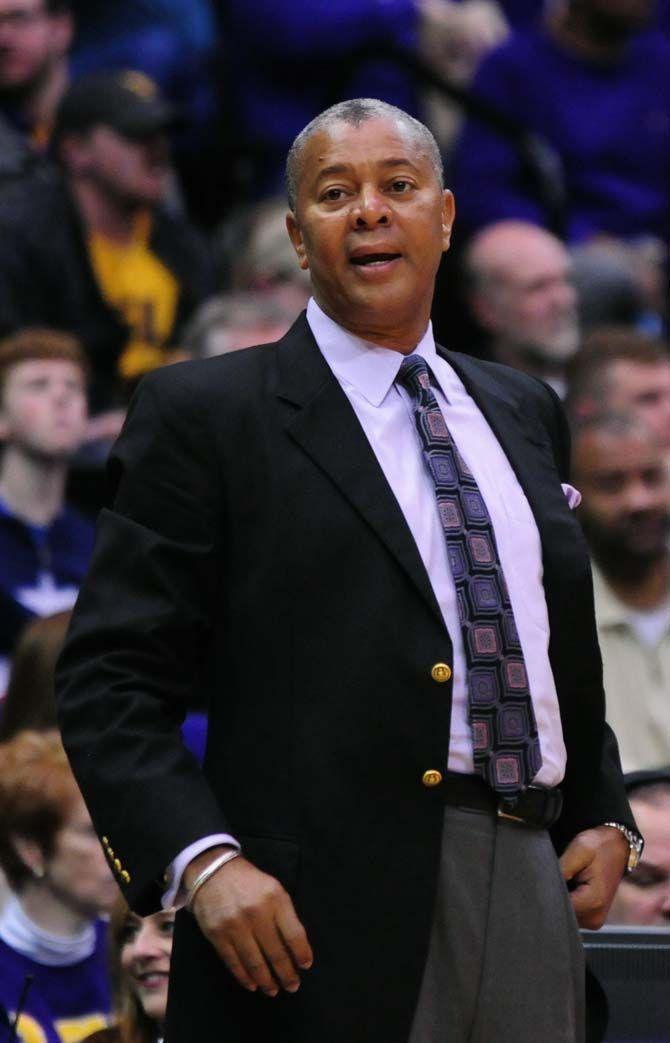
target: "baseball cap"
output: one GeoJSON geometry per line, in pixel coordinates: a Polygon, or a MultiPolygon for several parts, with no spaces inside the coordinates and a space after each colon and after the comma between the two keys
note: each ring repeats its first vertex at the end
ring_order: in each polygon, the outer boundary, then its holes
{"type": "Polygon", "coordinates": [[[174,126],[178,120],[177,110],[164,100],[153,80],[142,72],[127,70],[111,73],[98,73],[84,76],[74,82],[64,96],[57,111],[53,136],[56,141],[65,133],[85,131],[97,125],[108,126],[125,137],[141,139],[174,126]]]}

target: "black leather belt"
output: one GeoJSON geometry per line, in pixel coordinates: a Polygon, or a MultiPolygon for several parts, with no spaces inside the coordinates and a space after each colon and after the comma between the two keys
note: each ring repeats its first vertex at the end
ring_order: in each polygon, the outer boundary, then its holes
{"type": "Polygon", "coordinates": [[[518,822],[533,828],[548,828],[555,823],[560,815],[562,807],[562,795],[560,789],[556,788],[529,787],[520,793],[506,796],[494,792],[483,779],[477,776],[447,772],[435,790],[445,803],[468,810],[487,811],[502,819],[518,822]]]}

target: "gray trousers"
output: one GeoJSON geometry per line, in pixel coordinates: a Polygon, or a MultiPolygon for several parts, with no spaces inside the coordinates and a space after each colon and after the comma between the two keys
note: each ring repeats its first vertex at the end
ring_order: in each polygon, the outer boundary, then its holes
{"type": "Polygon", "coordinates": [[[440,878],[429,953],[409,1043],[584,1043],[584,959],[580,937],[569,898],[548,833],[496,818],[489,814],[449,807],[445,809],[440,878]]]}

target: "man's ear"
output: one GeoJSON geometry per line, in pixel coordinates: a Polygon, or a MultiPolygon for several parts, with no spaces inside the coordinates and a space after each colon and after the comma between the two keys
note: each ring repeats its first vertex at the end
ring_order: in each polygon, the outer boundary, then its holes
{"type": "Polygon", "coordinates": [[[294,212],[289,210],[286,219],[286,225],[288,234],[298,258],[301,269],[308,270],[309,266],[302,234],[298,221],[294,212]]]}
{"type": "Polygon", "coordinates": [[[35,840],[16,833],[10,833],[9,840],[11,845],[20,860],[33,877],[40,879],[44,876],[45,870],[45,859],[44,852],[39,844],[35,840]]]}
{"type": "Polygon", "coordinates": [[[455,202],[453,194],[449,189],[443,190],[442,224],[443,251],[447,251],[450,245],[452,228],[455,218],[455,202]]]}

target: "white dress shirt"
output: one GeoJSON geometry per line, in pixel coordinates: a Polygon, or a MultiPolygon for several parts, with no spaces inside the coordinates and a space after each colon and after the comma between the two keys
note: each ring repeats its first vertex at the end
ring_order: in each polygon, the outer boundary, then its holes
{"type": "MultiPolygon", "coordinates": [[[[455,587],[448,561],[445,537],[439,516],[433,482],[427,470],[408,392],[395,382],[403,357],[402,353],[364,341],[337,325],[311,298],[306,317],[321,352],[348,399],[402,511],[427,572],[453,646],[453,689],[448,769],[457,772],[473,774],[472,740],[468,718],[467,674],[455,587]]],[[[551,788],[563,779],[566,757],[556,689],[548,655],[549,626],[544,587],[540,537],[530,507],[510,464],[489,425],[451,366],[437,354],[430,324],[413,352],[424,357],[433,375],[433,390],[454,442],[473,475],[487,505],[523,651],[540,742],[542,765],[533,783],[551,788]]],[[[181,853],[169,869],[172,884],[163,904],[171,904],[184,868],[195,855],[215,844],[235,842],[231,837],[222,835],[202,839],[181,853]]],[[[566,487],[569,498],[574,491],[566,487]]]]}

